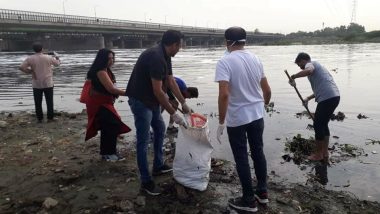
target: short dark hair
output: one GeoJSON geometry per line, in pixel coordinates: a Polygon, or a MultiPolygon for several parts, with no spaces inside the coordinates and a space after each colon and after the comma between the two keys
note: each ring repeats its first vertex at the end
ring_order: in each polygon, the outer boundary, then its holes
{"type": "Polygon", "coordinates": [[[188,86],[187,91],[189,94],[191,98],[198,98],[199,92],[198,94],[198,89],[195,87],[189,87],[188,86]]]}
{"type": "Polygon", "coordinates": [[[246,32],[243,28],[239,27],[230,27],[225,31],[224,36],[226,40],[228,45],[237,44],[235,45],[240,45],[245,44],[246,36],[246,32]]]}
{"type": "Polygon", "coordinates": [[[311,58],[307,53],[301,52],[297,55],[297,56],[295,60],[295,63],[298,63],[302,60],[310,61],[311,59],[311,58]]]}
{"type": "Polygon", "coordinates": [[[32,49],[37,53],[41,52],[43,47],[41,43],[36,43],[38,42],[34,43],[33,42],[32,49]]]}
{"type": "Polygon", "coordinates": [[[168,30],[163,34],[161,42],[166,46],[172,45],[172,44],[176,43],[180,43],[184,36],[180,31],[174,30],[168,30]]]}

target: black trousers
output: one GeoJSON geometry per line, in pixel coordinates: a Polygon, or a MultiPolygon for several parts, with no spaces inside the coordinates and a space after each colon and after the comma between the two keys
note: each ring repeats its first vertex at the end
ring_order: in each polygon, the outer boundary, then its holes
{"type": "Polygon", "coordinates": [[[97,114],[97,119],[100,124],[101,137],[100,138],[100,154],[103,155],[109,155],[116,154],[116,148],[117,138],[120,131],[121,124],[120,122],[113,113],[106,108],[101,106],[97,114]]]}
{"type": "Polygon", "coordinates": [[[248,139],[248,145],[251,152],[251,157],[253,161],[256,176],[257,180],[256,192],[260,193],[267,192],[267,165],[265,155],[263,151],[263,141],[264,121],[262,118],[247,124],[236,127],[227,127],[227,131],[230,144],[232,150],[236,165],[237,172],[240,180],[243,192],[243,200],[249,202],[254,200],[254,189],[252,183],[251,170],[248,157],[248,152],[247,141],[248,139]]]}
{"type": "Polygon", "coordinates": [[[33,88],[33,92],[35,107],[36,116],[38,120],[42,120],[43,119],[42,100],[44,94],[45,96],[45,97],[47,108],[47,118],[49,119],[53,119],[54,115],[53,98],[53,87],[49,87],[51,88],[43,88],[41,89],[37,88],[33,88]]]}
{"type": "Polygon", "coordinates": [[[317,107],[315,113],[314,124],[313,124],[315,132],[315,139],[318,140],[323,140],[326,136],[330,136],[330,133],[328,125],[329,122],[333,113],[339,104],[340,100],[340,96],[336,97],[334,97],[323,101],[317,104],[317,107]]]}

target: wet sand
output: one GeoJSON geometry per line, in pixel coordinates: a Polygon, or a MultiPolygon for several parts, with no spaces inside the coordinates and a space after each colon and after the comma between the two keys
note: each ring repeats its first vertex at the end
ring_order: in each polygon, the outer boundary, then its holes
{"type": "MultiPolygon", "coordinates": [[[[235,172],[233,163],[221,160],[215,160],[210,175],[210,182],[206,191],[202,192],[187,189],[176,183],[171,174],[154,177],[155,182],[163,189],[163,194],[159,196],[149,196],[140,191],[139,179],[134,146],[135,142],[134,136],[130,133],[119,139],[118,148],[121,155],[127,157],[125,161],[113,163],[102,161],[99,156],[99,137],[84,143],[84,136],[87,119],[86,114],[57,113],[57,121],[49,123],[37,123],[33,115],[21,112],[2,112],[0,118],[0,213],[237,213],[228,207],[227,202],[230,197],[240,196],[241,192],[238,178],[235,172]]],[[[292,184],[285,182],[273,182],[281,177],[273,171],[269,173],[269,196],[270,202],[267,207],[259,206],[259,213],[378,213],[380,209],[380,203],[358,200],[354,195],[344,192],[326,190],[320,183],[311,181],[306,184],[292,184]]],[[[167,150],[166,157],[169,164],[173,156],[171,152],[167,150]]]]}

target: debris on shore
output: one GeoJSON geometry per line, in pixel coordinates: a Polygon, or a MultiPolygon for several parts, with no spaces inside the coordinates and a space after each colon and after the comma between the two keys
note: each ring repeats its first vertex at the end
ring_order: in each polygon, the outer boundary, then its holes
{"type": "MultiPolygon", "coordinates": [[[[294,163],[298,165],[310,163],[310,161],[306,158],[315,150],[315,141],[313,137],[308,138],[304,138],[300,135],[302,134],[298,134],[289,140],[287,137],[285,144],[285,154],[281,157],[287,162],[293,160],[294,163]]],[[[347,161],[348,159],[366,155],[363,149],[351,144],[345,144],[333,143],[328,149],[331,154],[330,161],[335,162],[347,161]]]]}
{"type": "Polygon", "coordinates": [[[277,113],[279,114],[280,112],[274,108],[274,102],[270,102],[269,104],[265,106],[267,108],[265,109],[266,111],[269,115],[270,116],[272,116],[273,113],[277,113]]]}
{"type": "Polygon", "coordinates": [[[344,113],[340,111],[336,114],[334,114],[331,116],[331,120],[333,121],[335,120],[339,121],[343,121],[346,117],[344,113]]]}
{"type": "MultiPolygon", "coordinates": [[[[295,114],[296,118],[300,118],[307,117],[309,119],[311,119],[310,114],[305,110],[306,111],[299,112],[295,114]]],[[[314,117],[314,113],[310,113],[313,115],[314,117]]]]}
{"type": "MultiPolygon", "coordinates": [[[[156,184],[163,190],[163,194],[159,196],[149,196],[140,191],[139,173],[136,163],[135,136],[129,133],[118,139],[118,151],[126,160],[114,163],[102,161],[99,156],[99,138],[94,138],[84,143],[84,136],[87,119],[86,113],[71,114],[65,113],[58,114],[56,121],[48,123],[37,123],[35,117],[27,113],[18,113],[0,113],[0,121],[6,121],[6,126],[0,129],[0,213],[50,213],[55,214],[84,213],[169,213],[190,214],[237,213],[228,207],[228,199],[242,195],[239,180],[233,163],[219,159],[212,159],[209,185],[206,191],[201,192],[186,188],[176,183],[171,174],[167,174],[154,177],[156,184]]],[[[260,205],[258,213],[332,213],[336,214],[353,213],[377,213],[380,208],[380,203],[360,200],[345,192],[334,191],[307,184],[293,184],[274,180],[281,176],[272,171],[269,175],[268,182],[270,204],[266,207],[260,205]]],[[[170,161],[172,147],[168,145],[166,149],[166,159],[170,161]]],[[[148,151],[149,158],[154,157],[150,147],[148,151]]],[[[297,141],[303,141],[302,137],[298,136],[297,141]]],[[[170,144],[176,142],[165,140],[170,144]]]]}
{"type": "Polygon", "coordinates": [[[378,144],[380,145],[380,140],[369,139],[365,139],[368,141],[364,144],[368,145],[371,144],[373,145],[378,144]]]}
{"type": "Polygon", "coordinates": [[[368,117],[366,115],[359,113],[357,117],[359,119],[367,119],[368,117]]]}

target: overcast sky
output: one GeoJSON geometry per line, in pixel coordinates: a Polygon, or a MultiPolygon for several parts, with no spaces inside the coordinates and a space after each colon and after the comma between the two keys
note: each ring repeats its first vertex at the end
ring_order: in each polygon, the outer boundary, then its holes
{"type": "MultiPolygon", "coordinates": [[[[342,25],[348,25],[351,21],[353,4],[353,0],[0,0],[0,8],[7,9],[21,10],[42,12],[57,13],[63,14],[65,9],[66,14],[74,15],[93,16],[109,18],[162,23],[195,26],[200,27],[225,28],[231,26],[241,26],[248,30],[252,31],[257,28],[262,32],[285,33],[295,32],[299,30],[306,31],[312,31],[321,29],[324,23],[324,27],[334,27],[342,25]]],[[[380,0],[357,0],[356,23],[364,25],[367,31],[380,30],[380,0]]]]}

